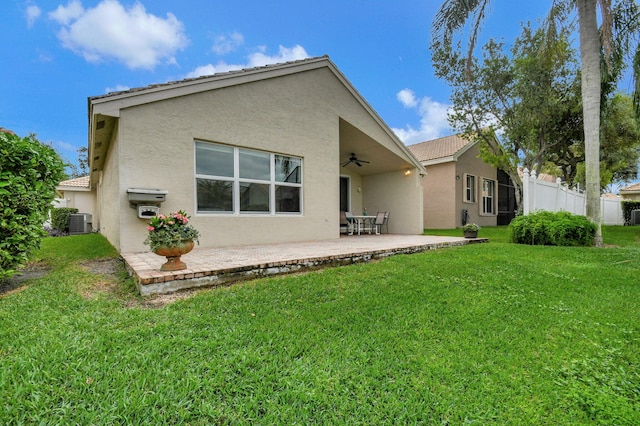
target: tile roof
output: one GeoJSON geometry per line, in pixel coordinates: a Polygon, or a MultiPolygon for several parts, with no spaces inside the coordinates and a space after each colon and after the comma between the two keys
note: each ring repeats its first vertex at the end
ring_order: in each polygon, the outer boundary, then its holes
{"type": "Polygon", "coordinates": [[[317,57],[313,57],[297,60],[280,63],[269,64],[267,65],[228,71],[217,73],[210,75],[206,75],[163,83],[153,84],[141,87],[132,88],[121,91],[110,92],[106,94],[90,97],[90,100],[96,100],[113,96],[130,94],[151,89],[166,88],[186,83],[195,82],[202,80],[210,79],[213,77],[219,78],[221,77],[237,75],[258,70],[265,70],[303,63],[316,61],[322,59],[328,58],[328,55],[324,55],[317,57]]]}
{"type": "Polygon", "coordinates": [[[448,136],[428,141],[408,146],[408,148],[414,155],[421,162],[450,157],[454,156],[473,142],[464,139],[458,135],[451,135],[448,136]]]}
{"type": "Polygon", "coordinates": [[[640,183],[637,183],[630,185],[620,189],[619,192],[640,192],[640,183]]]}
{"type": "Polygon", "coordinates": [[[58,187],[70,187],[85,188],[89,188],[89,176],[83,176],[85,177],[80,177],[68,180],[63,181],[58,184],[58,187]]]}

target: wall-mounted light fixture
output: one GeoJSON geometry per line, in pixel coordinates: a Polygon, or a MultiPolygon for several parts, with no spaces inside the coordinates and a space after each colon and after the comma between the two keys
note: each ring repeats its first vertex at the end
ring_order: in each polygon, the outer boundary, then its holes
{"type": "Polygon", "coordinates": [[[411,170],[409,169],[408,169],[404,172],[405,176],[409,176],[411,174],[411,170]]]}
{"type": "Polygon", "coordinates": [[[458,175],[456,175],[456,180],[459,180],[460,178],[460,176],[458,175]]]}

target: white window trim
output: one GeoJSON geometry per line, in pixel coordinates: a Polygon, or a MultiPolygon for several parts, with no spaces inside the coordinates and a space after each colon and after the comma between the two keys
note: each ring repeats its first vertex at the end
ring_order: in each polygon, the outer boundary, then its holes
{"type": "Polygon", "coordinates": [[[480,177],[480,193],[478,198],[479,200],[479,216],[490,217],[497,216],[497,180],[492,178],[484,177],[480,177]],[[486,180],[494,183],[493,184],[492,207],[493,213],[488,213],[484,212],[484,203],[483,186],[483,182],[486,180]]]}
{"type": "Polygon", "coordinates": [[[463,176],[463,203],[469,204],[473,204],[477,203],[478,197],[478,193],[477,189],[478,185],[478,177],[475,175],[468,173],[464,173],[463,176]],[[468,176],[470,176],[474,178],[474,186],[472,192],[474,196],[474,200],[469,200],[467,196],[467,180],[468,176]]]}
{"type": "Polygon", "coordinates": [[[304,203],[303,190],[304,186],[303,177],[303,171],[300,172],[300,183],[282,182],[276,181],[275,164],[275,159],[276,155],[300,159],[302,169],[303,165],[303,158],[297,156],[272,152],[249,148],[199,140],[194,140],[194,171],[196,166],[197,151],[195,148],[195,142],[207,143],[229,147],[233,149],[234,177],[199,174],[195,172],[194,177],[194,211],[197,216],[223,216],[246,217],[297,216],[303,216],[304,210],[304,203]],[[233,212],[219,211],[198,211],[197,184],[197,179],[202,179],[232,182],[233,200],[233,212]],[[240,211],[240,182],[256,183],[269,185],[269,212],[240,211]],[[264,180],[240,178],[240,150],[252,151],[269,154],[270,168],[270,180],[264,180]],[[300,188],[300,212],[276,212],[276,187],[283,186],[300,188]]]}

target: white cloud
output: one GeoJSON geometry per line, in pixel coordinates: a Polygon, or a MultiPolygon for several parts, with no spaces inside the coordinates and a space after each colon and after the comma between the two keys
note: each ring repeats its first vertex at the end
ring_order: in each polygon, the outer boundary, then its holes
{"type": "Polygon", "coordinates": [[[278,54],[271,56],[267,55],[261,51],[249,55],[249,67],[256,67],[276,63],[280,63],[298,60],[308,58],[309,56],[305,49],[299,45],[289,48],[280,45],[278,54]]]}
{"type": "Polygon", "coordinates": [[[63,46],[83,56],[87,61],[96,62],[107,60],[117,60],[132,69],[141,68],[152,69],[161,62],[175,63],[174,53],[185,48],[188,42],[184,32],[183,24],[171,13],[167,13],[166,20],[146,12],[142,3],[136,3],[126,10],[117,0],[102,0],[96,7],[85,10],[79,0],[72,0],[65,6],[60,6],[48,16],[62,26],[57,35],[63,46]]]}
{"type": "Polygon", "coordinates": [[[35,5],[29,5],[26,10],[25,15],[26,15],[28,28],[32,28],[36,20],[38,20],[41,15],[42,11],[41,8],[35,5]]]}
{"type": "Polygon", "coordinates": [[[405,108],[415,109],[420,118],[420,127],[416,129],[410,125],[405,126],[405,128],[393,128],[393,130],[400,139],[407,145],[418,143],[441,137],[451,133],[451,130],[447,118],[451,106],[434,100],[427,96],[419,99],[415,97],[415,93],[409,89],[404,89],[397,93],[398,100],[403,104],[405,108]]]}
{"type": "Polygon", "coordinates": [[[84,8],[79,0],[70,0],[66,6],[59,5],[55,11],[48,13],[49,17],[57,22],[62,25],[68,25],[70,21],[77,19],[84,13],[84,8]]]}
{"type": "Polygon", "coordinates": [[[396,96],[399,101],[403,104],[405,108],[413,108],[417,106],[417,99],[415,98],[415,94],[412,90],[408,89],[404,89],[398,92],[396,96]]]}
{"type": "Polygon", "coordinates": [[[52,143],[55,148],[59,151],[63,151],[61,152],[67,151],[72,152],[76,152],[78,148],[75,146],[67,142],[61,141],[56,141],[52,143]]]}
{"type": "Polygon", "coordinates": [[[191,78],[236,70],[292,61],[308,58],[309,56],[305,49],[301,45],[296,45],[291,48],[280,46],[277,54],[271,56],[264,53],[266,48],[260,48],[260,51],[250,54],[247,58],[247,62],[243,64],[229,64],[223,61],[218,62],[216,65],[210,64],[198,67],[186,75],[187,78],[191,78]]]}
{"type": "Polygon", "coordinates": [[[130,87],[122,85],[116,85],[116,87],[108,87],[105,89],[105,93],[110,93],[117,92],[126,91],[130,89],[130,87]]]}
{"type": "Polygon", "coordinates": [[[223,55],[233,51],[240,47],[244,43],[244,39],[243,35],[237,32],[234,32],[228,35],[220,35],[215,37],[213,46],[212,47],[212,51],[219,55],[223,55]]]}

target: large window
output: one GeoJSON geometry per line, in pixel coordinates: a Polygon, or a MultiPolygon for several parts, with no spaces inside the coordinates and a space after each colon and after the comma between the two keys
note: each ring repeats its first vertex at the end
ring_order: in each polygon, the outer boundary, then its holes
{"type": "Polygon", "coordinates": [[[482,209],[481,213],[484,215],[495,215],[495,196],[496,182],[493,180],[482,178],[482,209]]]}
{"type": "Polygon", "coordinates": [[[476,178],[474,175],[466,174],[464,176],[464,186],[465,184],[464,193],[464,202],[471,203],[476,203],[476,178]]]}
{"type": "Polygon", "coordinates": [[[300,214],[302,210],[302,158],[294,157],[205,142],[196,141],[196,192],[198,213],[262,214],[300,214]]]}

